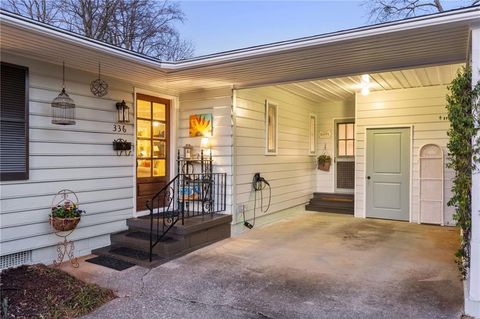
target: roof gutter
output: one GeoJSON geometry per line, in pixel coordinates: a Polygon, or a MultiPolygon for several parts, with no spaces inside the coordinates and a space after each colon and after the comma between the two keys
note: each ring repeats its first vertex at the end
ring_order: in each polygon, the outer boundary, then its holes
{"type": "Polygon", "coordinates": [[[248,58],[275,53],[327,44],[335,42],[351,40],[378,35],[409,30],[418,28],[472,21],[477,23],[480,22],[480,6],[476,6],[465,9],[460,9],[447,12],[418,17],[397,21],[352,29],[309,37],[285,41],[264,45],[220,53],[177,62],[163,62],[162,66],[167,69],[174,70],[201,67],[208,65],[226,63],[237,59],[248,58]]]}
{"type": "Polygon", "coordinates": [[[0,23],[28,31],[33,31],[43,36],[71,44],[71,45],[85,47],[123,59],[133,62],[141,64],[148,67],[153,68],[163,73],[167,73],[162,68],[161,61],[147,56],[106,43],[80,35],[70,31],[65,30],[36,21],[14,14],[4,10],[0,10],[0,23]]]}
{"type": "Polygon", "coordinates": [[[392,22],[363,27],[320,35],[279,42],[275,43],[219,53],[177,62],[165,62],[131,51],[121,48],[68,31],[10,13],[4,10],[0,10],[1,23],[30,31],[34,31],[47,37],[54,38],[60,41],[68,42],[72,45],[86,47],[153,68],[163,73],[167,73],[232,62],[238,60],[287,51],[328,44],[330,43],[350,40],[425,27],[463,22],[480,22],[480,6],[470,7],[470,8],[454,10],[447,12],[418,17],[392,22]]]}

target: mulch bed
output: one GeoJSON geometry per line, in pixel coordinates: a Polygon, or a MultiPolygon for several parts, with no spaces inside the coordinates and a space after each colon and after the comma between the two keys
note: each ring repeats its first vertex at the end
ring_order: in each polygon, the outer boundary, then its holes
{"type": "Polygon", "coordinates": [[[79,280],[72,276],[58,269],[50,268],[42,264],[38,264],[3,270],[0,274],[1,304],[1,318],[72,318],[87,314],[107,302],[115,298],[113,291],[98,286],[94,284],[89,284],[79,280]]]}

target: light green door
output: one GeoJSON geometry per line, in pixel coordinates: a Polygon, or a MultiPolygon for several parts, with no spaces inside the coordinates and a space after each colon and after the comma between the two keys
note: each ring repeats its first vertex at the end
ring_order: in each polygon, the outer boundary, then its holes
{"type": "Polygon", "coordinates": [[[410,128],[383,128],[381,129],[367,129],[366,176],[366,217],[400,220],[409,220],[410,184],[410,128]]]}

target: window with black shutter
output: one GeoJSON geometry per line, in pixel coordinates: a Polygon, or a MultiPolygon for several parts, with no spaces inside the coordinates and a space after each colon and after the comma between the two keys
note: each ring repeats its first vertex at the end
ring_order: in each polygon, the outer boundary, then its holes
{"type": "Polygon", "coordinates": [[[29,161],[28,156],[28,118],[29,114],[28,107],[28,68],[1,62],[0,89],[0,180],[4,181],[11,180],[24,180],[28,179],[29,174],[28,165],[29,161]]]}

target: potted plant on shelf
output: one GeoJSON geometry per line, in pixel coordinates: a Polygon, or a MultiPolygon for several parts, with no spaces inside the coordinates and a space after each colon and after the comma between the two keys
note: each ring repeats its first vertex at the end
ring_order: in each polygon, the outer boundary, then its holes
{"type": "Polygon", "coordinates": [[[332,159],[331,158],[330,156],[326,154],[321,154],[323,155],[318,156],[317,161],[318,159],[318,169],[323,171],[327,171],[328,172],[330,168],[332,159]]]}
{"type": "Polygon", "coordinates": [[[70,200],[66,200],[51,209],[50,219],[50,223],[53,228],[58,231],[69,231],[75,229],[80,221],[81,215],[85,213],[85,211],[79,209],[77,204],[70,200]]]}

